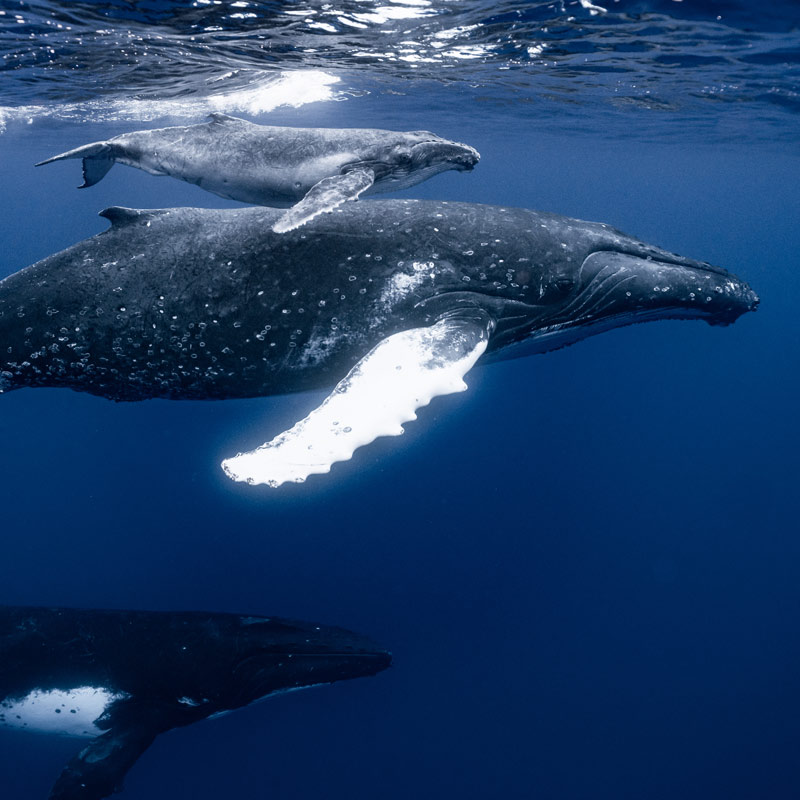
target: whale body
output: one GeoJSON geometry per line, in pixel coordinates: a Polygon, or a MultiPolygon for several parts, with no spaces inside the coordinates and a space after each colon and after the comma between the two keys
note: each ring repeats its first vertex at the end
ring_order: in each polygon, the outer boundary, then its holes
{"type": "Polygon", "coordinates": [[[275,232],[285,232],[304,224],[313,218],[359,196],[408,188],[446,170],[471,170],[479,161],[478,151],[466,145],[448,140],[426,131],[400,132],[374,129],[298,128],[265,126],[215,112],[208,123],[125,133],[105,141],[92,143],[42,161],[37,166],[65,159],[83,159],[84,188],[99,182],[115,162],[138,168],[154,175],[176,177],[228,199],[259,205],[293,208],[273,221],[275,232]]]}
{"type": "Polygon", "coordinates": [[[476,362],[551,350],[611,328],[657,319],[702,319],[721,326],[756,308],[759,299],[745,282],[722,269],[651,246],[607,226],[529,210],[461,203],[397,200],[348,205],[281,236],[270,230],[279,212],[263,208],[232,210],[170,209],[147,211],[113,208],[102,211],[112,228],[0,281],[0,390],[56,385],[120,400],[159,398],[221,399],[260,396],[337,386],[321,406],[297,425],[256,450],[225,461],[225,472],[238,480],[275,485],[324,471],[378,436],[395,434],[433,397],[464,389],[463,376],[476,362]]]}
{"type": "Polygon", "coordinates": [[[230,711],[281,692],[375,674],[389,666],[392,656],[370,639],[343,629],[271,617],[199,612],[159,612],[20,607],[0,607],[0,725],[21,730],[86,738],[91,740],[65,768],[52,790],[51,800],[98,800],[120,790],[124,775],[160,733],[230,711]]]}

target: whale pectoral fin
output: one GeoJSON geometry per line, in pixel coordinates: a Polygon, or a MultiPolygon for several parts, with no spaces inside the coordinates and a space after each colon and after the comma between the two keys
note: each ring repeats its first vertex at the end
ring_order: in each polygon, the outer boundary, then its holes
{"type": "Polygon", "coordinates": [[[51,790],[50,800],[100,800],[120,790],[125,775],[152,742],[160,731],[152,725],[141,724],[115,727],[96,738],[73,759],[67,765],[51,790]]]}
{"type": "Polygon", "coordinates": [[[464,376],[485,350],[494,324],[489,318],[474,315],[468,317],[450,316],[429,327],[408,330],[389,336],[369,352],[334,389],[321,405],[293,427],[255,450],[223,461],[222,468],[234,480],[276,487],[287,481],[302,482],[311,474],[327,473],[335,462],[350,459],[356,449],[382,436],[395,436],[403,433],[402,424],[416,418],[416,410],[426,405],[435,397],[465,390],[464,376]]]}
{"type": "Polygon", "coordinates": [[[346,201],[355,200],[365,191],[371,187],[375,180],[375,173],[369,167],[360,167],[345,173],[327,177],[316,183],[298,203],[281,216],[271,229],[277,233],[284,233],[301,226],[320,214],[331,211],[346,201]]]}

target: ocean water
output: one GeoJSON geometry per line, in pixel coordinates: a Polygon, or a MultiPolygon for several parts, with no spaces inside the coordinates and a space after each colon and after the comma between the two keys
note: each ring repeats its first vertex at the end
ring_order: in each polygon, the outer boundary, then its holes
{"type": "MultiPolygon", "coordinates": [[[[63,389],[22,390],[0,397],[0,603],[108,608],[189,609],[272,614],[341,625],[372,636],[393,650],[394,666],[375,677],[297,693],[161,736],[127,775],[124,798],[476,798],[563,800],[642,798],[797,798],[800,791],[800,527],[797,513],[800,386],[800,15],[795,2],[633,2],[487,3],[440,0],[368,0],[343,3],[116,2],[0,2],[0,278],[107,227],[97,212],[106,207],[235,206],[189,185],[117,166],[95,187],[79,191],[78,161],[35,169],[32,164],[66,149],[138,128],[198,122],[210,111],[224,111],[266,124],[428,130],[476,146],[483,158],[471,174],[446,173],[398,195],[520,206],[605,222],[654,244],[731,269],[760,293],[761,307],[726,329],[672,320],[614,330],[557,352],[477,368],[468,375],[469,392],[435,400],[399,439],[382,439],[325,475],[276,490],[232,484],[219,469],[219,460],[287,428],[321,402],[324,392],[238,401],[114,403],[63,389]]],[[[12,800],[43,797],[80,742],[0,729],[0,796],[12,800]]]]}

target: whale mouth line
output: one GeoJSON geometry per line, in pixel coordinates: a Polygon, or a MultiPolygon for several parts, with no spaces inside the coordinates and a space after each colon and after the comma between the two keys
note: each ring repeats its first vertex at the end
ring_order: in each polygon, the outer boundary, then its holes
{"type": "Polygon", "coordinates": [[[418,170],[438,164],[446,168],[462,171],[472,171],[481,158],[479,152],[468,145],[449,141],[435,140],[428,140],[414,144],[412,150],[421,161],[428,162],[423,166],[417,166],[418,170]]]}
{"type": "Polygon", "coordinates": [[[354,652],[340,651],[331,652],[295,653],[289,653],[288,655],[303,657],[336,658],[385,658],[391,654],[383,651],[356,651],[354,652]]]}
{"type": "Polygon", "coordinates": [[[344,658],[384,659],[391,658],[391,653],[387,651],[376,650],[364,651],[349,651],[339,650],[326,652],[322,651],[304,652],[300,651],[278,650],[263,650],[265,651],[252,655],[240,663],[244,664],[248,661],[266,657],[303,658],[344,658]]]}
{"type": "Polygon", "coordinates": [[[504,341],[488,352],[484,358],[487,363],[508,360],[522,356],[548,352],[569,346],[599,333],[654,321],[685,320],[701,320],[713,325],[730,325],[731,321],[712,321],[712,314],[700,308],[677,308],[671,309],[652,309],[635,312],[622,312],[604,317],[581,321],[567,320],[536,329],[536,322],[529,325],[527,334],[518,334],[527,327],[522,325],[504,334],[504,341]]]}
{"type": "Polygon", "coordinates": [[[696,308],[679,307],[673,308],[647,309],[628,311],[622,311],[606,316],[595,317],[590,319],[565,320],[540,328],[535,338],[545,337],[574,329],[584,329],[593,333],[599,328],[606,329],[614,329],[640,323],[661,320],[686,320],[699,319],[704,320],[716,315],[700,307],[696,308]],[[620,320],[626,320],[623,324],[620,320]]]}
{"type": "Polygon", "coordinates": [[[594,256],[605,254],[609,256],[625,256],[643,261],[652,264],[660,264],[670,267],[689,269],[721,276],[730,275],[727,270],[710,263],[689,258],[655,248],[643,251],[624,247],[618,250],[611,248],[594,250],[585,257],[584,262],[594,256]]]}
{"type": "Polygon", "coordinates": [[[579,270],[576,282],[577,290],[573,299],[554,315],[552,323],[564,327],[589,324],[606,317],[617,320],[621,317],[639,317],[673,319],[707,319],[710,324],[730,324],[747,311],[756,311],[760,301],[756,294],[746,285],[726,271],[703,262],[685,264],[675,260],[647,258],[609,251],[597,251],[586,258],[579,270]],[[582,286],[588,264],[596,254],[606,252],[612,257],[639,259],[656,268],[665,267],[676,271],[661,288],[653,285],[653,293],[642,291],[642,286],[634,287],[643,277],[639,270],[611,263],[605,264],[582,286]],[[691,272],[707,281],[710,276],[719,276],[720,284],[700,287],[690,279],[691,272]],[[632,307],[615,310],[614,306],[625,303],[630,298],[632,307]],[[702,301],[704,295],[706,302],[717,301],[707,306],[702,301]],[[632,291],[624,291],[625,284],[629,284],[632,291]]]}
{"type": "MultiPolygon", "coordinates": [[[[741,312],[733,314],[732,319],[728,319],[717,309],[708,309],[699,305],[693,307],[676,300],[675,305],[652,308],[639,308],[621,309],[613,313],[606,314],[618,300],[615,294],[616,290],[628,281],[635,280],[636,276],[627,276],[615,283],[602,294],[596,291],[586,298],[576,314],[565,309],[561,311],[551,324],[541,327],[537,334],[547,335],[551,333],[578,328],[593,329],[597,326],[615,328],[637,323],[658,320],[681,320],[702,319],[713,325],[725,325],[732,324],[741,312]],[[561,316],[569,314],[567,318],[561,316]]],[[[600,284],[605,284],[608,279],[608,275],[600,284]]]]}
{"type": "MultiPolygon", "coordinates": [[[[549,314],[547,308],[517,301],[513,303],[514,314],[502,316],[502,329],[496,336],[497,348],[540,344],[563,339],[565,345],[606,330],[656,320],[686,320],[699,319],[715,326],[731,325],[745,310],[734,308],[724,311],[717,306],[709,308],[700,305],[692,306],[688,301],[675,297],[672,304],[655,307],[613,308],[621,302],[620,292],[626,284],[632,284],[641,276],[610,264],[603,267],[582,286],[586,264],[585,260],[579,270],[575,288],[562,307],[549,314]]],[[[700,269],[677,262],[658,261],[664,265],[678,269],[700,269]]],[[[747,305],[747,310],[756,310],[760,300],[754,295],[747,305]]],[[[708,269],[709,274],[719,274],[713,269],[708,269]]]]}

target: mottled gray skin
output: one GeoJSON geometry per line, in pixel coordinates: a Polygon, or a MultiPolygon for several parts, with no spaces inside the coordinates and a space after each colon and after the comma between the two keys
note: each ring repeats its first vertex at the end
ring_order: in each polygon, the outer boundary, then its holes
{"type": "Polygon", "coordinates": [[[480,158],[473,148],[444,139],[428,132],[397,132],[374,129],[337,129],[264,126],[220,114],[213,114],[210,122],[184,127],[172,127],[126,133],[106,141],[90,144],[40,163],[69,158],[87,158],[86,164],[101,159],[109,165],[93,178],[85,171],[85,185],[92,185],[116,162],[141,169],[151,174],[181,179],[225,198],[252,204],[279,207],[292,206],[323,178],[344,173],[358,167],[367,167],[375,173],[375,182],[364,194],[408,188],[448,169],[471,170],[480,158]]]}
{"type": "Polygon", "coordinates": [[[267,395],[331,386],[382,339],[398,331],[432,324],[444,316],[472,314],[490,322],[488,359],[552,349],[612,327],[660,318],[702,318],[713,324],[728,324],[759,303],[751,288],[726,271],[652,247],[606,226],[528,210],[459,203],[399,200],[349,204],[287,235],[269,231],[278,212],[261,208],[230,210],[172,209],[140,212],[113,208],[102,213],[113,221],[112,228],[0,281],[0,378],[6,390],[28,386],[63,386],[119,400],[151,398],[229,398],[267,395]]]}

